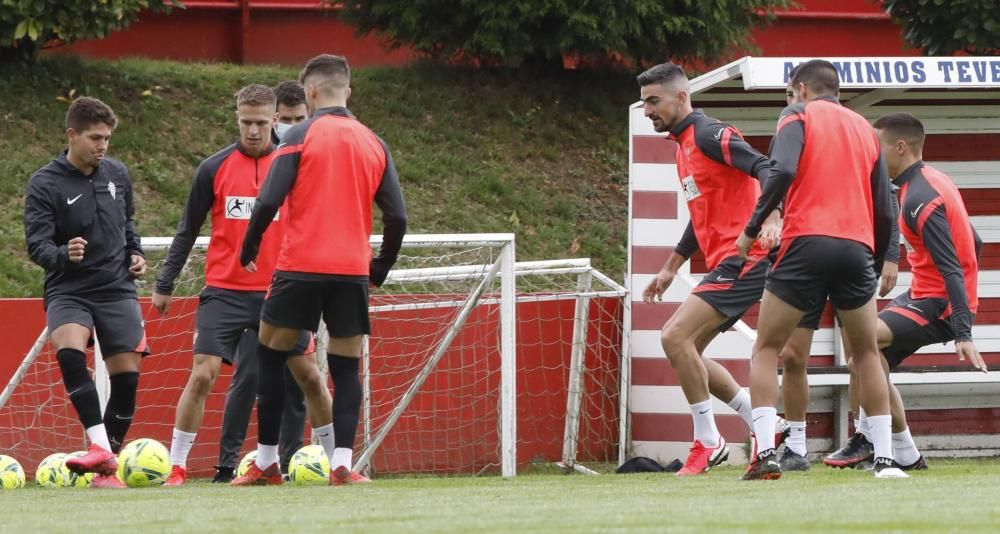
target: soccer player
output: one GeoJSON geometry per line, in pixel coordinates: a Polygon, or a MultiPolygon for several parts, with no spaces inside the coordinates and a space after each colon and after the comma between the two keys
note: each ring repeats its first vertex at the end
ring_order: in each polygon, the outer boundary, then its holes
{"type": "MultiPolygon", "coordinates": [[[[748,145],[736,129],[709,117],[692,107],[689,82],[683,69],[671,62],[653,67],[637,77],[645,112],[657,132],[667,132],[679,145],[676,154],[678,173],[692,218],[683,236],[661,270],[643,291],[643,300],[648,303],[661,298],[683,264],[699,247],[704,251],[710,272],[664,326],[661,335],[663,349],[680,378],[682,388],[690,406],[694,423],[694,441],[687,459],[678,476],[698,475],[728,458],[728,446],[716,427],[710,393],[734,408],[752,430],[749,395],[722,365],[701,356],[705,348],[720,332],[728,330],[761,296],[769,263],[767,256],[769,243],[754,248],[750,258],[745,261],[739,257],[734,244],[760,193],[760,181],[768,172],[767,158],[748,145]]],[[[780,231],[776,211],[766,240],[773,240],[780,231]]]]}
{"type": "Polygon", "coordinates": [[[767,279],[751,366],[751,395],[753,402],[753,422],[759,450],[743,477],[747,480],[780,478],[781,472],[773,440],[779,391],[776,371],[778,355],[805,314],[830,298],[842,321],[845,345],[850,349],[861,383],[860,400],[869,416],[875,447],[875,469],[877,478],[907,477],[892,461],[888,386],[881,368],[876,341],[876,311],[874,295],[890,239],[893,215],[890,187],[877,136],[866,119],[839,104],[839,80],[835,65],[822,59],[801,63],[792,79],[802,102],[787,107],[782,113],[773,144],[769,176],[753,214],[736,244],[741,256],[748,258],[765,218],[784,198],[784,222],[779,253],[767,279]]]}
{"type": "MultiPolygon", "coordinates": [[[[879,313],[878,344],[883,356],[883,367],[888,373],[922,346],[955,340],[955,352],[962,361],[969,359],[974,367],[986,372],[987,368],[970,335],[977,307],[978,260],[982,242],[972,225],[958,189],[950,178],[922,161],[922,150],[925,138],[923,123],[909,113],[892,113],[880,118],[874,123],[893,183],[901,189],[900,228],[909,246],[907,257],[912,267],[912,288],[897,297],[879,313]]],[[[893,452],[896,465],[904,470],[925,469],[926,463],[915,446],[906,422],[904,407],[898,389],[890,383],[893,452]]],[[[827,457],[824,462],[835,467],[850,467],[871,458],[872,444],[859,430],[845,446],[827,457]]],[[[851,387],[856,388],[858,379],[852,371],[851,387]]]]}
{"type": "MultiPolygon", "coordinates": [[[[822,313],[825,306],[825,301],[818,306],[806,313],[782,350],[781,357],[784,372],[781,387],[785,415],[789,428],[789,437],[784,441],[785,448],[779,460],[779,464],[783,472],[794,471],[806,471],[811,467],[807,457],[806,438],[806,412],[809,401],[809,391],[806,371],[814,332],[818,329],[822,313]]],[[[886,296],[895,286],[898,269],[898,246],[890,246],[887,251],[881,277],[879,296],[886,296]]],[[[802,102],[792,81],[796,72],[793,68],[786,91],[786,103],[790,105],[802,102]]],[[[850,403],[854,413],[858,413],[860,406],[856,388],[852,392],[850,403]]],[[[894,224],[890,242],[895,244],[899,242],[898,226],[894,224]]],[[[889,197],[893,204],[894,213],[898,211],[895,194],[889,197]]],[[[847,354],[848,364],[851,357],[847,354]]]]}
{"type": "MultiPolygon", "coordinates": [[[[244,443],[256,398],[258,383],[256,356],[257,327],[246,331],[235,353],[235,370],[226,395],[220,443],[219,461],[213,481],[217,483],[230,483],[234,477],[240,450],[244,443]]],[[[281,471],[287,474],[291,458],[302,445],[306,411],[304,395],[287,366],[284,370],[286,395],[280,433],[279,454],[281,471]]],[[[274,128],[271,135],[272,142],[276,147],[290,127],[307,119],[304,90],[297,81],[283,81],[274,90],[277,105],[274,117],[274,128]]]]}
{"type": "Polygon", "coordinates": [[[350,71],[345,57],[323,54],[308,61],[300,75],[311,118],[288,131],[256,203],[243,244],[240,262],[253,273],[262,236],[287,198],[287,229],[273,280],[261,316],[258,358],[261,370],[258,397],[258,456],[245,475],[234,480],[232,485],[282,484],[275,453],[282,406],[279,377],[299,330],[315,330],[322,315],[330,334],[328,362],[334,385],[334,443],[321,439],[331,465],[330,482],[334,485],[370,482],[367,478],[352,470],[352,456],[362,394],[358,371],[364,336],[370,333],[368,310],[368,285],[381,286],[395,262],[405,233],[407,217],[399,180],[387,145],[349,112],[346,106],[350,91],[350,71]],[[370,240],[373,200],[382,211],[383,241],[378,257],[372,258],[370,240]]]}
{"type": "MultiPolygon", "coordinates": [[[[256,330],[267,287],[278,255],[284,224],[280,216],[276,230],[263,241],[259,269],[253,273],[246,272],[238,263],[238,249],[250,216],[250,207],[267,175],[276,154],[271,141],[275,103],[274,93],[269,87],[255,84],[246,86],[236,94],[236,116],[240,133],[240,140],[211,156],[199,165],[184,212],[153,295],[153,305],[162,315],[168,312],[174,282],[184,265],[206,217],[210,214],[212,231],[206,263],[206,284],[199,297],[194,344],[194,364],[191,374],[178,402],[170,454],[171,472],[165,486],[182,486],[186,478],[186,460],[202,422],[205,401],[219,373],[222,363],[231,363],[237,344],[246,329],[256,330]]],[[[290,367],[307,387],[323,392],[327,391],[314,360],[300,356],[290,359],[290,367]]],[[[299,331],[295,341],[294,354],[312,353],[310,332],[299,331]]],[[[330,424],[328,397],[314,407],[313,415],[321,426],[330,424]]]]}
{"type": "Polygon", "coordinates": [[[105,155],[118,120],[111,108],[96,98],[78,98],[68,109],[64,123],[69,148],[30,178],[25,199],[24,226],[30,259],[45,269],[44,303],[50,340],[56,351],[65,387],[91,444],[86,455],[66,461],[67,468],[76,473],[96,472],[91,488],[125,488],[116,476],[117,456],[133,418],[141,358],[148,353],[142,317],[137,298],[135,279],[146,273],[146,263],[135,224],[132,179],[124,164],[105,155]],[[111,390],[103,420],[98,394],[87,367],[85,353],[95,334],[110,376],[111,390]]]}
{"type": "Polygon", "coordinates": [[[279,143],[290,128],[295,125],[305,121],[308,115],[304,90],[297,81],[288,80],[279,83],[275,90],[277,105],[275,116],[274,140],[279,143]]]}

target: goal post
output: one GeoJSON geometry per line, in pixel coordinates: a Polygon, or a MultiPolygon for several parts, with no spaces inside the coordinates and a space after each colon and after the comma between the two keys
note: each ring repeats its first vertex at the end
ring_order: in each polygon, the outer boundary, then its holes
{"type": "MultiPolygon", "coordinates": [[[[626,290],[582,259],[517,262],[513,234],[406,235],[398,261],[383,286],[371,294],[369,309],[373,333],[365,341],[361,367],[363,392],[356,465],[375,473],[476,474],[489,472],[509,477],[537,462],[556,462],[581,472],[590,472],[588,466],[616,463],[626,442],[621,407],[628,392],[623,369],[628,359],[623,327],[626,290]]],[[[198,239],[176,285],[169,315],[161,316],[147,301],[173,238],[144,238],[150,269],[139,290],[151,353],[143,362],[135,419],[129,438],[149,437],[169,444],[177,401],[190,373],[194,318],[203,281],[207,237],[198,239]]],[[[64,389],[55,355],[43,330],[0,395],[0,446],[30,466],[51,453],[85,449],[85,438],[64,389]]],[[[208,476],[217,462],[224,398],[233,368],[225,366],[207,401],[204,422],[187,462],[192,476],[208,476]]],[[[317,339],[320,368],[326,368],[324,324],[317,339]]],[[[257,432],[252,418],[243,451],[252,450],[257,432]]],[[[103,381],[99,367],[91,367],[99,383],[103,381]]],[[[370,240],[377,253],[380,236],[370,240]]],[[[103,407],[108,391],[101,388],[103,407]]],[[[95,347],[96,362],[100,364],[99,347],[95,347]]]]}

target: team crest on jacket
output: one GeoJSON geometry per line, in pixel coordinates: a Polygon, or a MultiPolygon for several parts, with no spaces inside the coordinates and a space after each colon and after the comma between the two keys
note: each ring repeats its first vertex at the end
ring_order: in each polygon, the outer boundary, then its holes
{"type": "Polygon", "coordinates": [[[694,200],[702,195],[692,174],[686,177],[681,179],[682,189],[686,200],[689,201],[694,200]]]}
{"type": "Polygon", "coordinates": [[[114,182],[110,181],[108,183],[108,191],[114,200],[115,198],[116,200],[116,194],[117,188],[114,182]]]}

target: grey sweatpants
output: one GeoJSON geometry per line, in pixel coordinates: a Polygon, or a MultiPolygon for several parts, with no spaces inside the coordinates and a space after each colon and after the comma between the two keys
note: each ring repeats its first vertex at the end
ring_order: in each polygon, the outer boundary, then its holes
{"type": "MultiPolygon", "coordinates": [[[[220,446],[219,466],[235,468],[239,461],[239,453],[245,440],[251,416],[256,399],[258,376],[258,366],[256,361],[257,331],[246,330],[241,340],[235,358],[235,369],[231,384],[227,389],[220,446]]],[[[306,407],[303,393],[288,368],[285,367],[285,400],[279,444],[279,450],[282,472],[287,473],[289,463],[292,456],[303,444],[306,415],[306,407]]]]}

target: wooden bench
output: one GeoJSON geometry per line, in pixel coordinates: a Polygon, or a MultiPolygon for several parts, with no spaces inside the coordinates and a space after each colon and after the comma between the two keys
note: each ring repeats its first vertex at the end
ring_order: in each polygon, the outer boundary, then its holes
{"type": "MultiPolygon", "coordinates": [[[[904,366],[890,374],[891,382],[896,385],[965,384],[1000,383],[1000,371],[988,373],[973,370],[970,365],[950,365],[948,366],[904,366]]],[[[850,374],[847,365],[835,365],[831,366],[813,366],[807,367],[809,387],[833,387],[834,440],[835,446],[843,443],[849,436],[849,425],[848,416],[850,409],[848,386],[850,382],[850,374]]],[[[782,371],[779,367],[779,379],[782,371]]]]}

